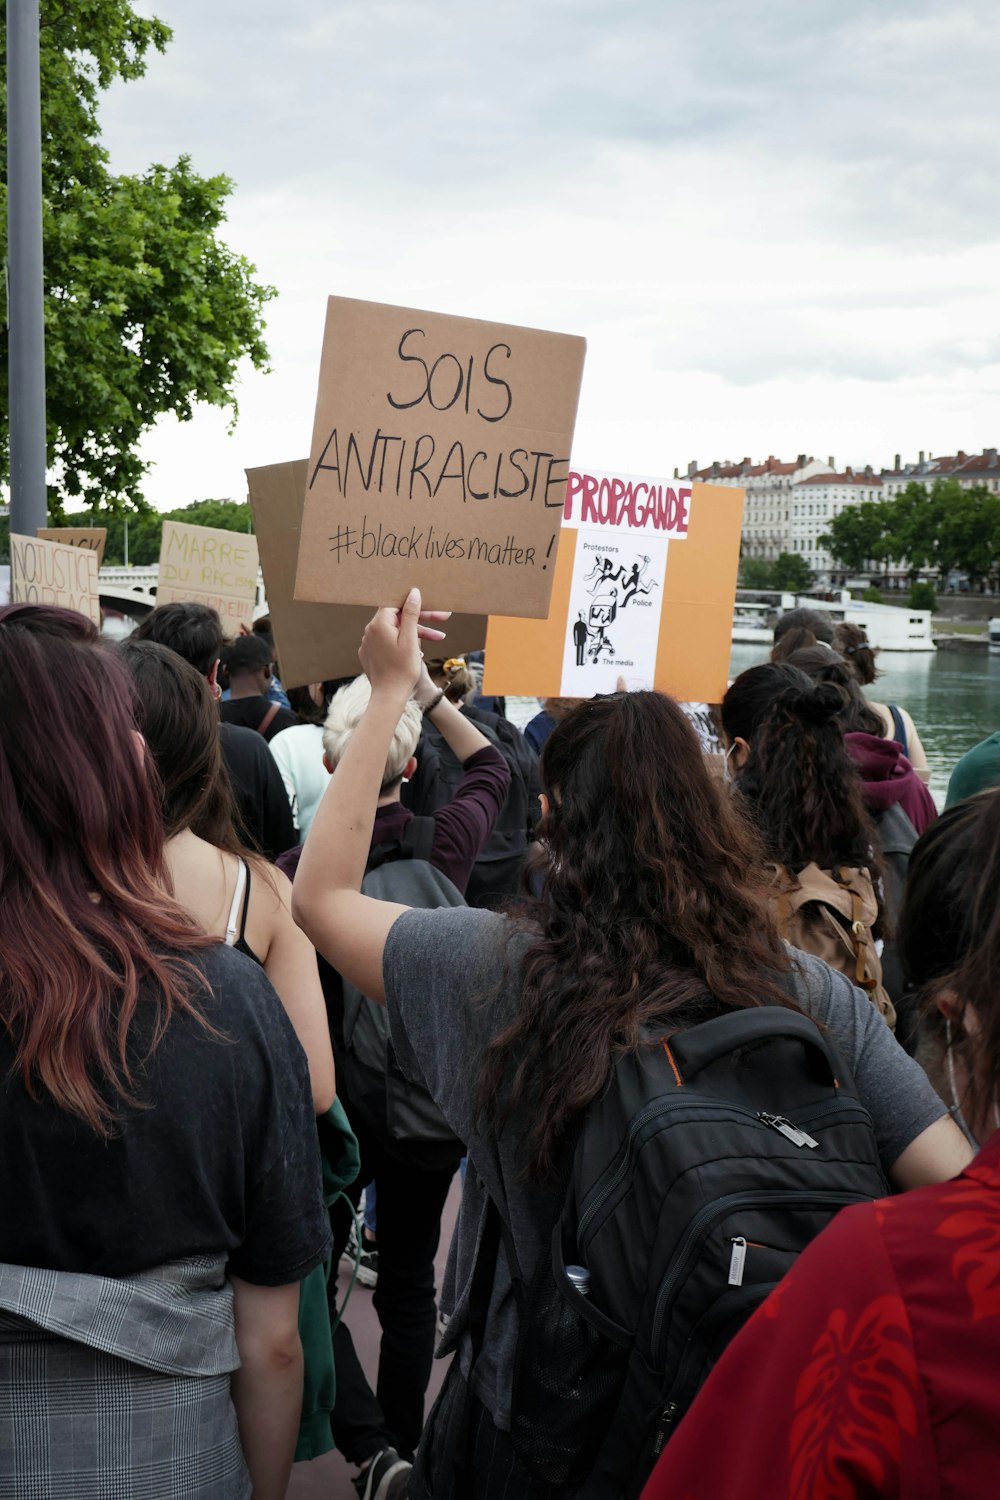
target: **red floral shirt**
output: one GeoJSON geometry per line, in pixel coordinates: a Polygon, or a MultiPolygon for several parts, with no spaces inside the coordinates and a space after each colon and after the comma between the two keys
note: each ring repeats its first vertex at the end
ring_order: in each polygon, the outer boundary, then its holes
{"type": "Polygon", "coordinates": [[[857,1497],[898,1497],[902,1500],[995,1500],[1000,1494],[1000,1132],[958,1179],[842,1212],[814,1243],[726,1351],[665,1451],[641,1500],[853,1500],[857,1497]]]}

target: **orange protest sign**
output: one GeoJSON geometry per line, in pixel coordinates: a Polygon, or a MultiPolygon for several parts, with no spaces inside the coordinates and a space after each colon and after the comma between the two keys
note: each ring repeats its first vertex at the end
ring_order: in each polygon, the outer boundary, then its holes
{"type": "Polygon", "coordinates": [[[581,697],[614,690],[620,677],[632,688],[652,687],[686,701],[720,702],[727,686],[743,507],[743,491],[729,486],[654,480],[574,470],[570,476],[549,618],[543,621],[491,617],[488,630],[484,692],[581,697]]]}
{"type": "Polygon", "coordinates": [[[412,585],[420,586],[427,607],[543,617],[547,612],[585,350],[582,338],[334,297],[328,307],[294,596],[299,600],[375,605],[400,601],[412,585]]]}

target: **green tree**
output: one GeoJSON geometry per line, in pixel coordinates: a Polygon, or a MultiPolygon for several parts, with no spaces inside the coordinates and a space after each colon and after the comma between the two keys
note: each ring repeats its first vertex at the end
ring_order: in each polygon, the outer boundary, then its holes
{"type": "MultiPolygon", "coordinates": [[[[244,356],[258,369],[267,369],[263,313],[275,290],[254,281],[255,267],[216,239],[233,183],[223,175],[200,177],[183,155],[173,167],[157,164],[137,176],[111,174],[100,138],[98,107],[101,92],[117,79],[141,78],[150,49],[163,52],[172,34],[162,21],[140,17],[125,0],[41,0],[41,44],[46,354],[49,465],[57,481],[50,488],[50,513],[60,521],[67,496],[107,509],[142,508],[143,463],[136,452],[142,435],[166,412],[186,421],[199,401],[231,410],[235,423],[237,367],[244,356]]],[[[0,287],[0,470],[7,473],[7,348],[5,291],[0,287]]],[[[6,86],[0,95],[0,149],[6,150],[6,86]]],[[[6,239],[6,186],[0,183],[0,230],[6,239]]],[[[0,15],[0,45],[6,58],[6,12],[0,15]]]]}
{"type": "Polygon", "coordinates": [[[941,527],[943,515],[953,491],[960,494],[960,487],[955,480],[936,480],[929,492],[923,483],[911,481],[900,494],[884,502],[887,525],[886,545],[888,556],[899,565],[905,563],[912,583],[923,569],[943,566],[946,573],[950,563],[942,562],[941,543],[941,527]]]}
{"type": "Polygon", "coordinates": [[[908,599],[908,607],[913,610],[926,610],[934,613],[937,609],[937,597],[936,590],[933,584],[925,581],[916,583],[911,587],[908,599]]]}
{"type": "Polygon", "coordinates": [[[955,484],[956,493],[949,496],[941,517],[939,544],[940,559],[948,565],[940,570],[942,578],[951,567],[967,574],[973,589],[992,575],[1000,562],[1000,496],[992,493],[983,484],[963,490],[955,484]]]}
{"type": "Polygon", "coordinates": [[[818,537],[818,542],[847,572],[858,573],[866,571],[871,563],[884,560],[886,553],[887,520],[883,501],[865,501],[857,505],[849,505],[832,517],[828,532],[818,537]]]}
{"type": "Polygon", "coordinates": [[[65,518],[68,525],[106,525],[108,532],[105,554],[105,565],[121,566],[125,559],[125,529],[128,528],[128,560],[132,566],[149,566],[158,563],[163,522],[168,519],[234,531],[252,531],[252,516],[248,502],[206,499],[163,513],[148,510],[130,514],[97,512],[73,513],[65,518]]]}
{"type": "Polygon", "coordinates": [[[755,558],[743,558],[740,563],[739,574],[739,583],[742,588],[753,590],[772,590],[775,586],[773,579],[773,564],[765,559],[755,558]]]}
{"type": "Polygon", "coordinates": [[[806,591],[812,586],[813,580],[812,571],[801,555],[782,551],[775,561],[772,568],[773,588],[797,593],[806,591]]]}

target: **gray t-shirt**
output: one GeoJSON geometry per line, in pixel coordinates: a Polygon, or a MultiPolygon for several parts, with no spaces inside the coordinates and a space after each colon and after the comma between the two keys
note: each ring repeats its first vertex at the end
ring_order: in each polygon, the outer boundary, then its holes
{"type": "MultiPolygon", "coordinates": [[[[526,1120],[515,1115],[500,1134],[478,1132],[475,1122],[479,1064],[487,1044],[513,1016],[519,995],[521,962],[532,935],[510,929],[508,919],[487,910],[410,910],[392,925],[382,962],[393,1045],[404,1074],[426,1085],[457,1136],[468,1144],[469,1165],[443,1291],[443,1303],[453,1311],[439,1354],[458,1349],[463,1375],[470,1376],[472,1353],[468,1330],[468,1293],[490,1193],[509,1225],[523,1276],[531,1278],[543,1249],[544,1226],[552,1222],[551,1190],[537,1185],[524,1175],[526,1120]]],[[[947,1111],[918,1064],[898,1045],[871,1002],[842,975],[811,955],[797,954],[803,972],[798,997],[801,1008],[829,1029],[832,1041],[853,1074],[859,1096],[873,1118],[882,1164],[887,1171],[912,1141],[947,1111]]],[[[472,1375],[472,1387],[501,1429],[509,1429],[512,1373],[517,1334],[516,1305],[504,1248],[501,1244],[483,1348],[472,1375]]]]}

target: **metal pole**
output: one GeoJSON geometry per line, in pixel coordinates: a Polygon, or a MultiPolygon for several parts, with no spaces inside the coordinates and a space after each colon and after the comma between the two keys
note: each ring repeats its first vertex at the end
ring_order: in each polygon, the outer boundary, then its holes
{"type": "Polygon", "coordinates": [[[37,527],[47,525],[45,384],[39,35],[39,0],[7,0],[7,111],[9,400],[11,531],[34,536],[37,527]]]}

